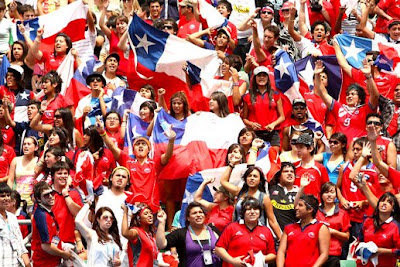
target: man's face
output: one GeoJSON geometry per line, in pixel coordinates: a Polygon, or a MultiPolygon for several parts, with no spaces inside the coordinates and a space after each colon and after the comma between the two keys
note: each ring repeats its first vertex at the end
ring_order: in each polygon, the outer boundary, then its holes
{"type": "Polygon", "coordinates": [[[396,24],[398,25],[393,25],[388,31],[390,38],[396,41],[398,41],[400,38],[400,24],[396,24]]]}
{"type": "Polygon", "coordinates": [[[304,119],[307,113],[307,107],[303,104],[297,104],[293,106],[292,114],[293,114],[295,118],[299,120],[304,119]]]}
{"type": "Polygon", "coordinates": [[[23,18],[24,22],[25,20],[29,20],[34,18],[36,17],[34,12],[32,11],[26,11],[25,13],[24,11],[23,18]]]}
{"type": "Polygon", "coordinates": [[[152,19],[156,19],[160,17],[160,15],[161,7],[159,2],[154,2],[150,4],[150,12],[152,19]]]}
{"type": "Polygon", "coordinates": [[[317,25],[314,29],[313,35],[313,39],[318,43],[324,41],[326,38],[326,34],[325,27],[322,25],[317,25]]]}

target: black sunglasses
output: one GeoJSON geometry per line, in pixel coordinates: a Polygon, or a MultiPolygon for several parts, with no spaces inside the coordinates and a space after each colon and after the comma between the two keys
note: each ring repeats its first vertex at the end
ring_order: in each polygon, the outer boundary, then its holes
{"type": "Polygon", "coordinates": [[[294,106],[293,109],[296,110],[304,110],[307,108],[304,106],[294,106]]]}
{"type": "Polygon", "coordinates": [[[340,143],[336,140],[329,140],[329,144],[333,144],[336,145],[340,143]]]}
{"type": "Polygon", "coordinates": [[[382,126],[382,123],[377,121],[369,121],[368,120],[367,125],[372,125],[373,124],[375,126],[382,126]]]}
{"type": "Polygon", "coordinates": [[[262,14],[270,14],[268,15],[274,14],[272,12],[268,11],[261,11],[262,14]]]}
{"type": "Polygon", "coordinates": [[[163,29],[168,29],[169,30],[173,29],[173,26],[171,25],[165,25],[164,24],[163,29]]]}
{"type": "Polygon", "coordinates": [[[103,80],[99,77],[93,77],[91,78],[90,78],[89,82],[95,82],[93,81],[100,82],[103,80]]]}
{"type": "Polygon", "coordinates": [[[51,191],[47,193],[42,195],[42,197],[47,199],[51,197],[49,196],[54,196],[55,195],[55,191],[51,191]]]}

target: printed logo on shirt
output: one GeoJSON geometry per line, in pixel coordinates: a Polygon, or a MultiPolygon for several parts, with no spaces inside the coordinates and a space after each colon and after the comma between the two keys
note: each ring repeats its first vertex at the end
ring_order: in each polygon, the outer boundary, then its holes
{"type": "Polygon", "coordinates": [[[264,241],[266,241],[266,238],[264,234],[260,234],[259,238],[260,236],[260,240],[261,239],[264,241]]]}
{"type": "Polygon", "coordinates": [[[342,117],[346,116],[347,112],[348,114],[347,110],[345,110],[342,106],[340,109],[339,107],[338,116],[338,117],[342,117]]]}
{"type": "Polygon", "coordinates": [[[280,193],[276,190],[277,191],[273,191],[272,194],[273,196],[274,194],[274,196],[279,194],[280,193]]]}
{"type": "Polygon", "coordinates": [[[0,161],[5,161],[5,158],[2,156],[0,156],[0,161]]]}
{"type": "Polygon", "coordinates": [[[238,236],[242,236],[244,234],[240,231],[237,231],[235,235],[238,236]]]}
{"type": "Polygon", "coordinates": [[[132,172],[136,172],[136,168],[131,168],[130,171],[132,172]]]}
{"type": "Polygon", "coordinates": [[[387,235],[385,234],[384,234],[381,236],[385,239],[387,239],[387,235]]]}
{"type": "Polygon", "coordinates": [[[315,236],[314,232],[310,232],[309,234],[308,232],[308,236],[313,239],[315,238],[315,236]]]}
{"type": "Polygon", "coordinates": [[[195,25],[192,24],[188,27],[192,30],[195,29],[195,25]]]}
{"type": "Polygon", "coordinates": [[[145,168],[144,171],[146,173],[150,173],[151,171],[151,169],[149,168],[145,168]]]}
{"type": "Polygon", "coordinates": [[[324,109],[328,108],[327,107],[324,102],[323,104],[322,102],[321,107],[324,109]]]}
{"type": "Polygon", "coordinates": [[[294,235],[294,232],[292,231],[287,235],[290,236],[294,235]]]}
{"type": "Polygon", "coordinates": [[[108,158],[107,157],[103,157],[103,161],[107,163],[108,162],[109,162],[108,158]]]}

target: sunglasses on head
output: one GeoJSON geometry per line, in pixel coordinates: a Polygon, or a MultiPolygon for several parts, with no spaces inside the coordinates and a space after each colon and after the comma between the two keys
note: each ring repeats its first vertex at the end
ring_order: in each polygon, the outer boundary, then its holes
{"type": "Polygon", "coordinates": [[[43,194],[42,197],[46,199],[50,199],[49,198],[54,196],[55,195],[55,191],[50,191],[50,192],[43,194]]]}
{"type": "Polygon", "coordinates": [[[168,29],[169,30],[173,29],[173,26],[171,25],[165,25],[164,24],[163,29],[168,29]]]}
{"type": "Polygon", "coordinates": [[[373,124],[375,126],[380,126],[383,124],[381,122],[375,121],[369,121],[368,120],[367,125],[372,125],[373,124]]]}
{"type": "Polygon", "coordinates": [[[100,82],[103,80],[99,77],[93,77],[88,81],[91,82],[96,82],[94,81],[99,82],[100,82]]]}

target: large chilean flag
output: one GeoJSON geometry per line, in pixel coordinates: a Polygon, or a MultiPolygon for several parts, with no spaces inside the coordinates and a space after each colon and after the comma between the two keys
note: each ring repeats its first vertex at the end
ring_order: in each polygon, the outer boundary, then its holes
{"type": "Polygon", "coordinates": [[[199,171],[224,166],[227,150],[231,144],[237,143],[238,134],[245,126],[238,114],[231,114],[224,118],[221,118],[210,112],[202,112],[191,115],[182,121],[177,120],[161,109],[155,121],[152,139],[155,150],[155,158],[160,156],[165,153],[168,142],[168,138],[164,135],[164,131],[170,127],[177,133],[176,137],[174,151],[173,155],[168,164],[159,172],[159,177],[163,179],[171,179],[184,178],[199,171]]]}

